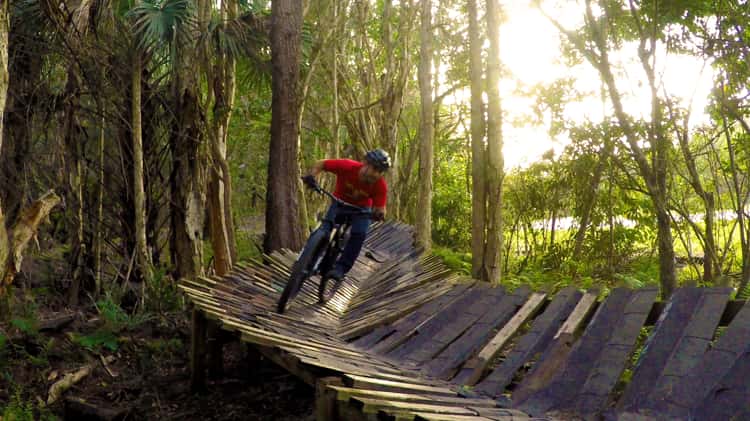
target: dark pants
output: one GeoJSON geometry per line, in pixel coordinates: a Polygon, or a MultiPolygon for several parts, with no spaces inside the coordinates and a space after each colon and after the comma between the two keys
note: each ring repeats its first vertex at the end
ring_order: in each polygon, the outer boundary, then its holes
{"type": "Polygon", "coordinates": [[[367,215],[357,214],[351,215],[347,212],[342,215],[338,214],[342,207],[337,203],[333,203],[329,208],[321,224],[320,229],[324,230],[328,233],[332,231],[334,220],[338,223],[344,222],[345,218],[349,218],[351,226],[349,239],[342,253],[335,264],[342,274],[346,274],[352,267],[361,250],[369,228],[370,219],[367,215]]]}

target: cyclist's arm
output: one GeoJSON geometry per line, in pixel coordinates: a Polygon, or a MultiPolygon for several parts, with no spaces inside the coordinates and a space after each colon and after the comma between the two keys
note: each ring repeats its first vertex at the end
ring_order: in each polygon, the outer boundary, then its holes
{"type": "Polygon", "coordinates": [[[324,160],[318,160],[311,168],[309,174],[313,176],[314,177],[316,177],[323,171],[324,167],[324,160]]]}

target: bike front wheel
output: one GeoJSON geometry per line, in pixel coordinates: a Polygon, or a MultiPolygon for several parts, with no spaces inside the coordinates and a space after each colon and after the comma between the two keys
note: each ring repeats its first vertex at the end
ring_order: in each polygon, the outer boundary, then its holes
{"type": "Polygon", "coordinates": [[[327,234],[321,230],[317,230],[312,233],[300,255],[293,265],[289,279],[277,303],[277,312],[281,314],[285,311],[288,301],[296,296],[300,290],[303,283],[312,273],[312,267],[319,253],[323,248],[327,234]]]}

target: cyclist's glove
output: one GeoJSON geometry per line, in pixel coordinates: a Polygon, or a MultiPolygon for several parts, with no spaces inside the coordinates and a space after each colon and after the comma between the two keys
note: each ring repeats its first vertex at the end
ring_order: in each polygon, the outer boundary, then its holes
{"type": "Polygon", "coordinates": [[[319,188],[318,184],[314,176],[309,174],[302,177],[302,179],[303,183],[309,188],[314,190],[318,190],[319,188]]]}
{"type": "Polygon", "coordinates": [[[373,211],[372,216],[372,220],[375,221],[383,221],[384,219],[384,213],[380,211],[373,211]]]}

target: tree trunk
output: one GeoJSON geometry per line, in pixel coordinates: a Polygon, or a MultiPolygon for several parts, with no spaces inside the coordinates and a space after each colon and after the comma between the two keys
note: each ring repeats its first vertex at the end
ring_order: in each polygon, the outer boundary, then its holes
{"type": "Polygon", "coordinates": [[[431,247],[431,226],[432,178],[434,154],[433,149],[433,140],[434,132],[433,119],[432,78],[431,64],[432,54],[432,43],[431,0],[422,0],[420,38],[421,36],[419,71],[418,75],[421,101],[420,130],[420,155],[418,207],[419,211],[416,217],[416,229],[417,243],[428,251],[431,247]]]}
{"type": "Polygon", "coordinates": [[[300,2],[292,0],[278,0],[272,2],[271,27],[272,73],[272,106],[271,137],[269,155],[268,180],[266,212],[266,235],[264,241],[264,250],[269,252],[283,248],[300,249],[303,242],[299,221],[298,171],[297,162],[299,128],[298,124],[299,100],[297,96],[299,77],[299,69],[302,15],[302,6],[300,2]]]}
{"type": "Polygon", "coordinates": [[[32,238],[37,234],[38,228],[42,221],[46,220],[53,208],[57,206],[61,200],[53,191],[49,191],[42,196],[28,207],[19,213],[19,215],[12,228],[12,243],[8,244],[9,253],[3,264],[0,268],[0,297],[4,297],[6,288],[11,285],[15,276],[20,270],[24,252],[32,238]]]}
{"type": "Polygon", "coordinates": [[[499,282],[502,277],[501,253],[503,248],[502,201],[502,185],[504,174],[502,148],[503,144],[502,129],[502,111],[499,91],[500,75],[500,51],[499,46],[500,40],[499,27],[501,22],[500,17],[500,5],[498,0],[487,0],[487,26],[489,41],[488,61],[487,66],[488,122],[487,136],[488,140],[487,193],[487,245],[485,251],[484,263],[488,270],[489,282],[499,282]]]}
{"type": "Polygon", "coordinates": [[[484,266],[484,258],[486,238],[485,226],[486,214],[486,151],[484,143],[486,129],[484,111],[484,105],[482,97],[484,90],[483,78],[482,45],[476,0],[468,0],[469,28],[470,55],[471,125],[472,167],[472,276],[477,279],[488,280],[487,271],[484,266]]]}
{"type": "Polygon", "coordinates": [[[171,205],[170,210],[171,237],[170,242],[173,262],[175,263],[175,279],[194,277],[202,273],[202,235],[204,226],[205,204],[205,157],[201,154],[202,130],[205,125],[205,116],[199,102],[198,93],[199,86],[198,77],[193,66],[195,62],[192,51],[186,48],[177,52],[178,62],[173,83],[175,107],[175,117],[170,135],[170,144],[173,166],[170,176],[171,205]]]}
{"type": "Polygon", "coordinates": [[[74,214],[70,217],[73,227],[71,231],[70,242],[73,253],[71,265],[72,283],[68,293],[69,305],[74,306],[78,305],[78,297],[83,283],[84,263],[87,252],[84,228],[84,211],[85,207],[83,189],[83,169],[82,162],[83,158],[82,132],[76,115],[79,109],[80,87],[76,72],[71,66],[68,70],[65,92],[66,102],[63,115],[62,129],[66,154],[64,164],[68,182],[67,199],[74,214]]]}
{"type": "Polygon", "coordinates": [[[132,88],[131,109],[133,153],[133,170],[134,208],[135,221],[136,259],[144,282],[152,277],[151,270],[152,264],[147,244],[146,231],[146,210],[144,180],[144,168],[141,108],[142,90],[142,58],[140,53],[136,50],[132,72],[132,88]]]}
{"type": "MultiPolygon", "coordinates": [[[[8,38],[10,22],[8,8],[9,4],[9,0],[0,0],[0,156],[2,156],[2,144],[3,124],[8,87],[9,78],[8,71],[8,38]]],[[[5,223],[2,204],[0,199],[0,265],[4,266],[10,253],[9,248],[9,243],[5,223]]]]}
{"type": "MultiPolygon", "coordinates": [[[[214,267],[217,275],[222,276],[229,272],[236,259],[236,247],[234,237],[234,227],[231,209],[232,191],[231,178],[227,161],[227,141],[229,122],[234,101],[235,87],[235,63],[232,57],[220,53],[217,59],[217,64],[214,73],[213,89],[215,100],[213,133],[211,138],[213,165],[210,174],[210,179],[208,191],[209,213],[209,223],[212,246],[214,254],[214,267]]],[[[222,4],[221,16],[223,21],[235,19],[237,15],[237,0],[231,0],[222,4]]]]}
{"type": "Polygon", "coordinates": [[[750,280],[750,253],[748,253],[750,241],[747,236],[745,212],[746,196],[742,196],[742,185],[736,159],[735,147],[730,134],[729,127],[726,117],[722,116],[723,131],[727,142],[727,148],[730,162],[730,169],[732,176],[732,188],[734,195],[733,199],[740,232],[742,267],[740,286],[738,291],[743,291],[750,280]]]}

